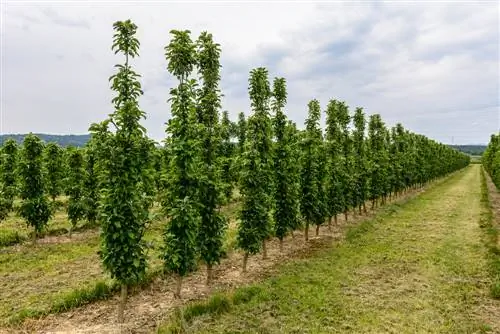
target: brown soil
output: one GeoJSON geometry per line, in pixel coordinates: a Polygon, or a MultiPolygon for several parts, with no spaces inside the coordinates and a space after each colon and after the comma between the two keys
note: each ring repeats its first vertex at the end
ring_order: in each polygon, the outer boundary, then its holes
{"type": "MultiPolygon", "coordinates": [[[[51,315],[38,319],[27,319],[19,328],[5,329],[5,333],[98,333],[102,334],[113,333],[149,333],[155,330],[160,323],[167,318],[173,309],[190,301],[203,299],[215,291],[228,290],[250,283],[258,281],[273,274],[282,262],[308,256],[317,250],[332,246],[334,242],[342,239],[346,227],[373,216],[378,209],[363,216],[349,214],[349,219],[347,224],[341,214],[338,218],[338,225],[333,225],[330,233],[326,224],[320,228],[318,237],[310,237],[308,243],[304,242],[304,236],[302,231],[294,231],[294,238],[289,237],[284,240],[282,254],[279,250],[279,242],[276,238],[268,241],[267,246],[268,258],[264,260],[261,254],[249,257],[247,271],[244,275],[241,270],[243,253],[236,251],[228,255],[219,266],[213,267],[213,283],[209,289],[206,285],[206,270],[204,266],[184,280],[182,286],[182,300],[174,299],[175,281],[174,277],[157,278],[149,285],[140,291],[131,291],[125,310],[125,323],[121,326],[116,322],[119,294],[108,300],[96,302],[64,313],[51,315]]],[[[419,189],[407,193],[391,202],[400,202],[423,191],[419,189]]]]}

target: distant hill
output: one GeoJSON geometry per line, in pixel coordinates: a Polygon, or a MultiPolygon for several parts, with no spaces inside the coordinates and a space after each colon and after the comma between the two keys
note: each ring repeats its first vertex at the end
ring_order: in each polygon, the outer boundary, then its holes
{"type": "Polygon", "coordinates": [[[472,145],[448,145],[462,152],[475,156],[481,156],[485,150],[486,149],[486,145],[479,144],[475,145],[470,144],[472,145]]]}
{"type": "MultiPolygon", "coordinates": [[[[51,134],[33,133],[41,139],[46,142],[54,142],[64,147],[68,146],[83,147],[90,138],[90,134],[78,135],[57,135],[51,134]]],[[[8,139],[11,138],[15,140],[19,143],[23,143],[24,137],[28,134],[5,134],[0,136],[0,145],[3,145],[3,142],[8,139]]]]}

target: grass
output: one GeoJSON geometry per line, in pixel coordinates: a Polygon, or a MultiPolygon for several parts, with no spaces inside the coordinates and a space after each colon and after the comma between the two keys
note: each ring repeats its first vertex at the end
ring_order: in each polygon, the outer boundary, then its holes
{"type": "Polygon", "coordinates": [[[238,290],[232,294],[217,298],[225,300],[223,308],[207,306],[221,303],[210,300],[195,307],[195,311],[178,311],[170,321],[159,327],[158,333],[409,333],[483,333],[499,326],[498,314],[489,318],[483,315],[477,306],[488,302],[486,292],[491,281],[488,271],[487,251],[481,239],[482,231],[478,224],[482,213],[479,165],[474,165],[406,203],[389,205],[373,219],[350,228],[345,238],[334,247],[318,251],[316,255],[279,266],[279,275],[252,287],[258,291],[254,296],[238,290]]]}
{"type": "Polygon", "coordinates": [[[481,203],[483,206],[483,210],[481,218],[480,225],[485,231],[486,238],[485,243],[487,246],[489,251],[488,255],[489,265],[489,270],[493,279],[493,281],[490,287],[490,293],[493,298],[500,299],[500,249],[498,241],[499,239],[499,234],[498,227],[493,222],[493,214],[490,201],[485,171],[481,167],[481,203]]]}
{"type": "MultiPolygon", "coordinates": [[[[20,244],[13,246],[0,248],[0,325],[10,325],[19,323],[28,317],[37,317],[52,313],[58,313],[97,300],[107,298],[117,290],[114,282],[102,269],[101,262],[97,253],[99,249],[99,233],[96,229],[86,231],[81,237],[54,243],[45,243],[39,242],[36,246],[29,243],[20,244]]],[[[150,245],[147,278],[143,283],[158,275],[161,271],[162,265],[159,255],[159,246],[161,245],[164,220],[158,218],[148,228],[144,238],[150,245]]],[[[17,228],[22,238],[28,238],[28,231],[21,222],[17,221],[17,226],[13,217],[9,217],[8,226],[0,225],[0,231],[17,228]]],[[[51,226],[53,230],[69,225],[66,219],[65,212],[61,211],[57,213],[51,226]]],[[[235,233],[230,228],[225,245],[226,252],[230,252],[234,245],[235,233]]],[[[239,203],[232,203],[222,210],[225,215],[231,218],[236,213],[239,203]]]]}

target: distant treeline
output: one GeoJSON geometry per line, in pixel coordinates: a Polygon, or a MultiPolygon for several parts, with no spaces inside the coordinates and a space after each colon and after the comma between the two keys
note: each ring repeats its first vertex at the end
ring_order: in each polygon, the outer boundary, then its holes
{"type": "MultiPolygon", "coordinates": [[[[47,134],[33,133],[41,139],[46,142],[53,142],[65,147],[68,146],[83,147],[91,137],[91,134],[75,135],[59,135],[47,134]]],[[[469,155],[478,156],[482,155],[486,148],[486,145],[449,145],[449,146],[469,155]]],[[[23,142],[24,138],[27,134],[7,134],[3,135],[0,135],[0,145],[3,145],[3,142],[8,139],[11,138],[15,140],[20,144],[23,142]]]]}
{"type": "Polygon", "coordinates": [[[484,152],[486,148],[486,145],[448,145],[464,153],[475,156],[481,156],[484,152]]]}
{"type": "MultiPolygon", "coordinates": [[[[64,147],[70,146],[79,147],[83,147],[87,142],[90,138],[90,134],[76,135],[59,135],[49,134],[33,133],[47,143],[52,142],[64,147]]],[[[2,145],[7,139],[11,138],[21,144],[27,134],[5,134],[0,136],[0,145],[2,145]]]]}

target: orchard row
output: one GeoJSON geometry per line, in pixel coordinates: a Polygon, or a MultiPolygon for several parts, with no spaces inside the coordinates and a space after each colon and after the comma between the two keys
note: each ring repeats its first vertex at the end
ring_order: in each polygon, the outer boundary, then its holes
{"type": "Polygon", "coordinates": [[[500,133],[498,134],[491,134],[490,141],[482,157],[482,163],[486,171],[488,172],[497,188],[500,189],[500,133]]]}
{"type": "Polygon", "coordinates": [[[212,280],[212,268],[221,261],[223,239],[229,223],[220,212],[220,207],[229,201],[234,187],[240,191],[242,203],[238,218],[237,244],[244,254],[243,272],[246,268],[248,256],[262,251],[266,257],[266,241],[275,236],[281,241],[296,229],[305,229],[306,241],[310,226],[331,225],[338,215],[354,211],[367,212],[366,203],[374,207],[384,204],[386,200],[468,165],[469,157],[449,147],[404,129],[401,124],[389,129],[378,114],[367,117],[361,107],[351,113],[346,103],[333,99],[328,102],[323,111],[318,99],[310,101],[304,130],[300,130],[286,116],[287,89],[285,78],[274,78],[271,83],[266,67],[251,70],[248,87],[252,113],[246,120],[242,112],[237,123],[232,123],[225,112],[221,121],[220,47],[209,33],[204,32],[194,41],[189,31],[171,30],[172,38],[165,51],[168,72],[178,81],[170,91],[171,117],[167,123],[165,144],[157,148],[139,122],[147,116],[137,102],[142,93],[139,74],[134,71],[131,62],[139,53],[139,42],[136,37],[137,26],[129,20],[115,23],[112,50],[123,56],[123,63],[116,65],[117,71],[109,80],[116,95],[112,101],[115,111],[103,122],[91,125],[92,137],[84,151],[71,149],[68,155],[66,178],[61,171],[60,149],[50,143],[46,147],[34,136],[27,136],[17,160],[15,143],[7,141],[2,150],[2,212],[9,211],[15,196],[21,197],[20,215],[37,231],[43,229],[51,213],[48,197],[56,198],[58,181],[64,179],[68,199],[68,218],[73,223],[85,218],[99,223],[101,231],[103,267],[122,285],[121,322],[128,286],[144,277],[147,264],[143,237],[153,203],[159,203],[166,218],[161,255],[166,270],[178,278],[176,296],[180,296],[182,279],[195,269],[200,260],[207,265],[207,283],[212,280]],[[326,128],[320,128],[321,112],[326,113],[326,128]]]}

